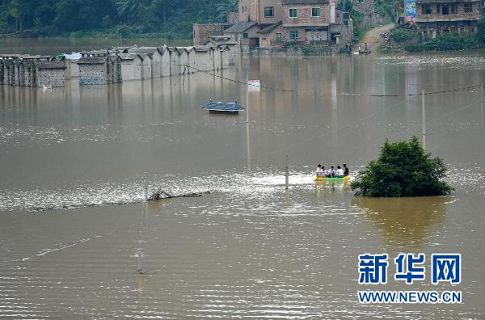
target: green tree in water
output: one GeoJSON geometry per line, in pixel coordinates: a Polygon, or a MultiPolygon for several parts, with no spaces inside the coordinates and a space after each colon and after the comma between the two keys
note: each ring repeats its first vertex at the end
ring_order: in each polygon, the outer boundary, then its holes
{"type": "Polygon", "coordinates": [[[352,189],[356,191],[356,195],[375,197],[399,197],[447,195],[454,189],[448,183],[443,180],[446,176],[446,168],[443,162],[440,158],[431,158],[431,154],[425,152],[417,137],[413,137],[409,142],[405,141],[401,141],[393,143],[386,141],[381,150],[378,160],[372,161],[359,173],[356,179],[351,185],[352,189]]]}

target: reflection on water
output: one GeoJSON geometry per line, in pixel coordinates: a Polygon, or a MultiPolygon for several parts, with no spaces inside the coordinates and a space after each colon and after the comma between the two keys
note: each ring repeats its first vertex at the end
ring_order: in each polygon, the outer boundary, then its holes
{"type": "Polygon", "coordinates": [[[357,197],[351,202],[366,211],[365,217],[375,225],[383,237],[387,248],[397,251],[406,252],[421,252],[434,230],[439,230],[440,226],[445,220],[447,212],[447,206],[452,200],[448,197],[426,197],[404,198],[371,198],[357,197]]]}
{"type": "Polygon", "coordinates": [[[163,39],[100,39],[78,38],[9,38],[2,37],[0,40],[0,54],[29,54],[52,55],[56,55],[60,53],[68,53],[78,51],[82,51],[94,49],[103,49],[112,47],[137,45],[140,46],[159,46],[166,44],[170,46],[174,45],[183,46],[191,45],[191,41],[174,41],[163,39]]]}

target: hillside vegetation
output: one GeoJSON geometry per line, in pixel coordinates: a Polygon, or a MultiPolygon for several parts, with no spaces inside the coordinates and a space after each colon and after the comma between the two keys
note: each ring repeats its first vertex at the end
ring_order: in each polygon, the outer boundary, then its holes
{"type": "Polygon", "coordinates": [[[175,38],[190,38],[192,33],[192,24],[198,22],[222,22],[226,21],[227,12],[237,10],[237,0],[0,0],[0,34],[9,34],[15,36],[91,36],[124,37],[137,36],[175,38]]]}

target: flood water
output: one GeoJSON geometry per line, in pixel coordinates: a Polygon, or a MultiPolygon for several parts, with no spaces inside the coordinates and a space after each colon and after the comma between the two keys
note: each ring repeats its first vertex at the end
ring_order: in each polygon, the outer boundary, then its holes
{"type": "Polygon", "coordinates": [[[431,56],[287,58],[253,58],[218,75],[236,82],[201,73],[188,76],[106,86],[80,87],[74,83],[47,93],[40,90],[0,86],[0,318],[45,319],[188,319],[192,318],[319,319],[484,319],[485,277],[483,272],[485,236],[485,118],[479,85],[485,82],[485,57],[439,55],[431,56]],[[348,188],[322,188],[314,186],[311,175],[317,163],[328,165],[348,163],[353,173],[375,157],[384,140],[407,139],[422,132],[421,97],[417,94],[423,90],[434,93],[426,96],[426,147],[432,154],[443,158],[449,169],[448,180],[456,190],[451,196],[402,199],[359,199],[348,188]],[[358,285],[358,254],[387,252],[392,257],[399,253],[462,253],[463,282],[456,286],[432,286],[428,280],[408,286],[390,281],[382,290],[462,290],[464,303],[449,305],[359,305],[356,292],[368,288],[358,285]],[[209,99],[241,101],[248,111],[236,116],[208,114],[199,106],[209,99]],[[176,194],[211,191],[201,197],[172,199],[150,204],[143,203],[145,185],[151,190],[162,189],[176,194]],[[248,79],[261,79],[264,90],[249,93],[241,83],[248,79]],[[290,190],[284,191],[284,169],[287,155],[290,168],[290,190]]]}
{"type": "Polygon", "coordinates": [[[171,46],[186,46],[191,45],[191,41],[183,40],[177,40],[169,41],[162,39],[111,39],[71,38],[4,38],[0,37],[0,54],[27,54],[54,55],[94,49],[103,49],[121,46],[130,46],[134,45],[141,46],[160,46],[164,44],[171,46]]]}

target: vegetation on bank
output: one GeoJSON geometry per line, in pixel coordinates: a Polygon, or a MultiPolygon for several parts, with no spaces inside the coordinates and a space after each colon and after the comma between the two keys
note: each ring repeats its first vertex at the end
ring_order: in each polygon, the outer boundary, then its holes
{"type": "Polygon", "coordinates": [[[386,140],[382,148],[378,159],[369,163],[358,175],[355,181],[351,183],[352,190],[356,190],[357,195],[372,197],[395,197],[428,196],[445,195],[450,194],[453,189],[447,182],[443,180],[446,176],[446,168],[443,162],[440,158],[431,158],[431,154],[425,152],[417,137],[413,137],[410,141],[402,141],[391,143],[386,140]]]}
{"type": "Polygon", "coordinates": [[[476,34],[464,33],[459,34],[455,32],[451,32],[440,35],[433,39],[423,39],[420,32],[416,28],[411,26],[396,28],[391,31],[389,35],[389,41],[381,46],[378,50],[382,53],[390,53],[398,51],[416,52],[439,51],[445,51],[468,50],[485,47],[485,18],[482,18],[478,23],[478,30],[476,34]]]}
{"type": "Polygon", "coordinates": [[[451,33],[447,33],[436,38],[421,42],[417,44],[410,44],[405,46],[406,51],[411,52],[436,51],[468,50],[473,49],[479,47],[474,35],[451,33]]]}
{"type": "Polygon", "coordinates": [[[397,11],[401,6],[403,1],[401,0],[376,0],[374,1],[375,5],[375,13],[386,19],[388,23],[390,23],[395,22],[397,15],[397,11]]]}
{"type": "Polygon", "coordinates": [[[192,23],[225,22],[227,18],[227,12],[237,10],[237,0],[114,0],[0,0],[0,34],[15,36],[56,36],[121,38],[140,37],[178,39],[190,39],[192,35],[192,23]]]}
{"type": "Polygon", "coordinates": [[[364,14],[355,10],[353,4],[350,0],[339,0],[337,3],[337,9],[342,11],[349,12],[353,22],[354,36],[354,41],[359,41],[363,36],[368,29],[368,26],[364,25],[364,14]]]}

